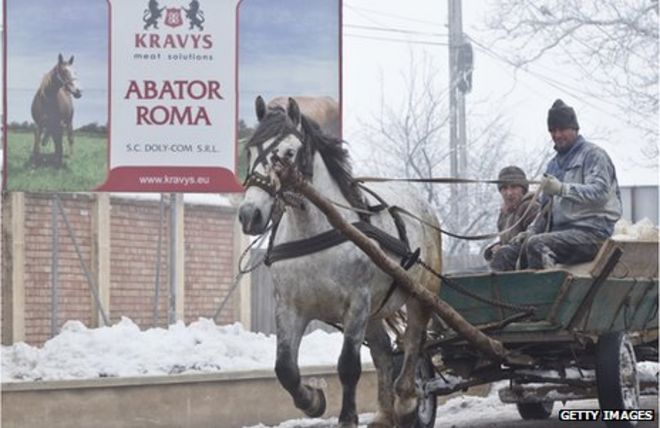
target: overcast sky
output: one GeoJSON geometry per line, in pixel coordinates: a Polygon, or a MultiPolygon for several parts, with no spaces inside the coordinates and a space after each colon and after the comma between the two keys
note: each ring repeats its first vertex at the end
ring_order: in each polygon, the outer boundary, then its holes
{"type": "MultiPolygon", "coordinates": [[[[588,77],[578,75],[576,71],[561,65],[553,52],[546,60],[530,66],[530,72],[521,71],[515,74],[512,67],[474,43],[474,56],[473,91],[467,97],[468,121],[478,121],[498,113],[506,115],[512,137],[508,143],[513,150],[542,150],[552,145],[546,127],[547,111],[556,98],[561,98],[576,110],[583,135],[606,149],[614,161],[621,184],[658,184],[657,160],[652,168],[639,166],[650,162],[640,154],[643,143],[641,134],[621,118],[611,99],[587,97],[582,90],[588,77]]],[[[404,93],[404,80],[411,52],[420,60],[425,53],[433,61],[441,81],[448,82],[447,1],[426,0],[344,0],[344,68],[343,81],[345,138],[350,141],[359,139],[361,128],[359,121],[367,120],[378,111],[381,89],[389,106],[396,106],[404,93]],[[410,31],[415,33],[403,33],[398,30],[410,31]],[[386,39],[405,40],[400,42],[386,39]]],[[[463,1],[463,30],[467,35],[486,46],[490,44],[492,35],[484,29],[491,1],[463,1]]],[[[502,166],[506,165],[511,159],[502,159],[502,166]]],[[[353,141],[352,147],[360,146],[353,141]]]]}
{"type": "MultiPolygon", "coordinates": [[[[640,132],[620,118],[611,99],[586,97],[581,89],[584,84],[573,70],[558,65],[552,54],[544,61],[516,74],[512,68],[486,48],[475,45],[475,64],[472,93],[467,96],[468,122],[475,124],[497,114],[505,115],[511,134],[509,144],[512,151],[540,151],[551,145],[545,124],[548,109],[555,98],[561,98],[576,109],[583,135],[606,149],[615,162],[621,184],[658,184],[658,166],[642,167],[650,162],[640,154],[643,143],[640,132]]],[[[343,76],[344,138],[350,142],[355,157],[364,166],[372,149],[363,145],[363,124],[371,120],[380,108],[381,94],[389,107],[397,108],[405,92],[405,79],[411,56],[420,59],[425,55],[434,63],[439,82],[447,82],[447,2],[435,0],[343,0],[343,76]]],[[[241,104],[240,117],[252,118],[252,101],[258,92],[269,98],[275,94],[290,95],[305,93],[332,95],[337,91],[337,73],[334,57],[338,22],[335,14],[336,0],[242,0],[241,95],[248,101],[241,104]]],[[[55,61],[57,52],[76,55],[75,63],[85,95],[79,102],[85,102],[87,107],[76,111],[75,127],[95,120],[100,122],[99,113],[105,110],[106,54],[105,47],[107,2],[103,0],[8,0],[9,25],[11,67],[18,66],[25,71],[9,76],[9,97],[19,94],[25,106],[16,109],[27,113],[34,85],[55,61]],[[67,27],[67,33],[53,30],[54,25],[67,27]]],[[[463,1],[463,31],[482,45],[488,45],[491,35],[483,30],[489,2],[463,1]]],[[[28,113],[14,115],[10,108],[9,119],[29,120],[28,113]]],[[[446,83],[438,96],[446,98],[446,83]]],[[[502,159],[503,166],[512,160],[502,159]]]]}

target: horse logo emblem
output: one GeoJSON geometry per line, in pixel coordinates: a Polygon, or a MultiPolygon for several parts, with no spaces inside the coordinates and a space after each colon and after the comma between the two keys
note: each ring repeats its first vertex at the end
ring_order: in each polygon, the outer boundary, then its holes
{"type": "Polygon", "coordinates": [[[191,30],[196,27],[200,31],[204,30],[202,25],[205,21],[203,12],[200,8],[199,1],[197,0],[192,0],[189,5],[189,9],[182,7],[185,13],[190,25],[189,29],[191,30]]]}
{"type": "Polygon", "coordinates": [[[166,8],[165,24],[171,27],[177,27],[183,25],[183,20],[181,14],[181,10],[177,8],[166,8]]]}
{"type": "Polygon", "coordinates": [[[143,21],[145,22],[144,29],[145,30],[152,26],[156,29],[158,29],[158,20],[162,17],[162,13],[165,7],[160,8],[157,0],[149,0],[148,4],[148,8],[144,10],[143,21]]]}

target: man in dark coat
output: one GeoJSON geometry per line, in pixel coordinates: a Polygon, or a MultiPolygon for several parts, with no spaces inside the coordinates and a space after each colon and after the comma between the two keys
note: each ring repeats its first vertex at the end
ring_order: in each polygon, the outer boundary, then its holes
{"type": "Polygon", "coordinates": [[[529,192],[529,183],[523,170],[516,166],[507,166],[500,171],[498,177],[498,189],[502,199],[502,203],[497,223],[498,232],[501,232],[499,241],[486,248],[484,252],[484,258],[489,262],[492,258],[494,253],[501,248],[501,246],[509,243],[511,239],[519,233],[527,229],[539,212],[540,206],[539,202],[534,199],[534,194],[529,192]]]}
{"type": "Polygon", "coordinates": [[[553,267],[556,263],[573,264],[592,260],[605,240],[612,235],[615,223],[621,216],[622,206],[615,168],[610,158],[602,148],[585,140],[579,133],[579,127],[575,111],[558,98],[548,112],[547,124],[557,153],[547,166],[545,177],[540,185],[543,195],[541,203],[544,208],[527,230],[517,235],[507,246],[503,246],[493,257],[491,268],[498,271],[515,269],[520,255],[523,268],[540,269],[553,267]],[[546,210],[550,216],[543,215],[546,210]]]}

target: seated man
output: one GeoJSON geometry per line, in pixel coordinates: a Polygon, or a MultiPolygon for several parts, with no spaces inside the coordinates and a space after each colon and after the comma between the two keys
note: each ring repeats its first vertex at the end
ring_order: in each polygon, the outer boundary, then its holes
{"type": "Polygon", "coordinates": [[[615,223],[621,216],[622,209],[619,188],[613,163],[605,151],[594,144],[586,141],[579,133],[579,127],[575,111],[558,98],[549,110],[547,124],[557,153],[547,166],[546,175],[541,184],[541,189],[544,194],[541,203],[544,208],[527,230],[516,236],[509,245],[503,246],[494,256],[490,265],[493,270],[502,271],[520,268],[540,269],[553,267],[556,263],[573,264],[592,260],[605,240],[612,235],[615,223]],[[547,211],[550,217],[543,215],[547,211]],[[521,263],[518,267],[519,255],[521,263]]]}
{"type": "Polygon", "coordinates": [[[529,184],[526,176],[523,170],[516,166],[509,166],[504,168],[499,172],[498,179],[498,189],[502,199],[502,203],[497,223],[498,232],[505,232],[500,234],[499,241],[487,247],[484,252],[484,257],[487,261],[491,260],[494,254],[520,232],[526,230],[538,214],[540,207],[539,201],[534,200],[534,194],[529,192],[529,184]]]}

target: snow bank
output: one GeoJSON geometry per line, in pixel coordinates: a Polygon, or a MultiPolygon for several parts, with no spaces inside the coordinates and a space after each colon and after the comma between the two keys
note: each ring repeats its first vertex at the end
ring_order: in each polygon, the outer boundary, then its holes
{"type": "MultiPolygon", "coordinates": [[[[211,320],[201,318],[187,326],[181,321],[166,328],[141,329],[129,318],[123,318],[113,326],[90,329],[78,321],[69,321],[64,325],[60,334],[45,343],[41,349],[22,343],[2,347],[2,382],[78,379],[105,377],[151,376],[185,373],[202,373],[270,369],[274,368],[276,337],[245,331],[240,323],[218,326],[211,320]]],[[[328,333],[317,329],[303,339],[299,359],[301,366],[324,365],[336,366],[343,339],[342,333],[328,333]]],[[[362,349],[362,362],[372,362],[367,348],[362,349]]]]}
{"type": "Polygon", "coordinates": [[[648,218],[645,218],[632,225],[628,220],[624,219],[619,220],[615,225],[614,232],[612,239],[617,240],[629,240],[648,241],[658,241],[660,235],[658,229],[648,218]]]}

